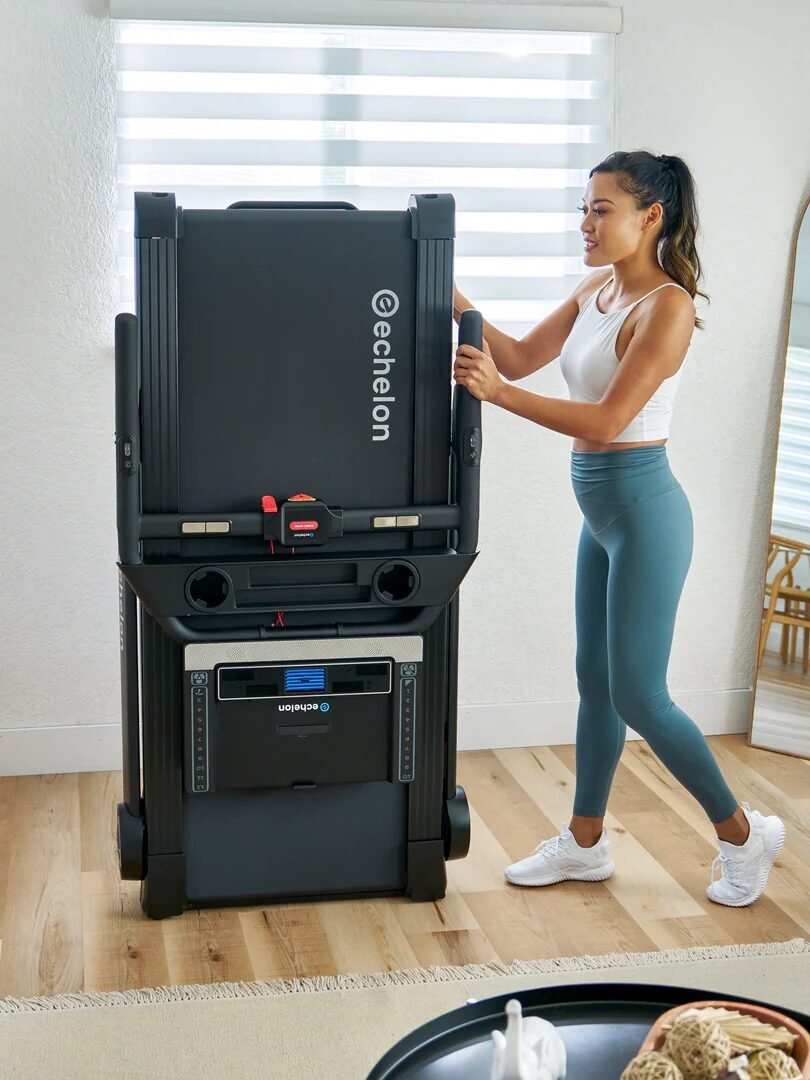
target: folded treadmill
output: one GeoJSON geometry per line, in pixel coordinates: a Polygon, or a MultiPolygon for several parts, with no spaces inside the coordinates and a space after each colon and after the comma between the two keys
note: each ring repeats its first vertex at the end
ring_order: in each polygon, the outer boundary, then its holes
{"type": "MultiPolygon", "coordinates": [[[[136,313],[116,318],[116,440],[124,802],[117,808],[121,877],[141,881],[141,907],[155,919],[190,908],[404,894],[417,901],[440,899],[446,891],[446,860],[463,857],[469,848],[469,814],[464,791],[456,783],[458,590],[477,553],[481,440],[480,402],[458,386],[451,395],[454,201],[450,194],[414,195],[403,212],[361,211],[350,204],[242,202],[221,210],[182,210],[171,193],[135,194],[136,313]]],[[[468,312],[458,340],[481,347],[481,316],[468,312]]]]}

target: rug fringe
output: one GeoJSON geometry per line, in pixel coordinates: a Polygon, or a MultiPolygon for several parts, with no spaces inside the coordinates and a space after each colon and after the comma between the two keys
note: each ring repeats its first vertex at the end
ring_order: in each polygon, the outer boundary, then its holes
{"type": "Polygon", "coordinates": [[[187,1001],[241,999],[256,997],[275,997],[298,993],[308,993],[480,980],[494,976],[569,973],[661,965],[672,963],[762,956],[769,957],[810,953],[810,940],[796,938],[787,941],[746,945],[696,947],[637,953],[617,953],[514,962],[510,964],[499,962],[409,969],[369,974],[351,974],[246,982],[231,982],[178,986],[167,986],[120,991],[62,994],[51,996],[0,999],[0,1015],[82,1008],[161,1004],[187,1001]]]}

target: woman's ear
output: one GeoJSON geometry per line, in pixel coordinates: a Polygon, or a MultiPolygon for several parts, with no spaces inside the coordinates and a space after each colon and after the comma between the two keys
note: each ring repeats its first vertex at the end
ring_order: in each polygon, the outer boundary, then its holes
{"type": "Polygon", "coordinates": [[[655,203],[647,209],[644,222],[642,226],[643,231],[649,231],[655,228],[663,219],[663,208],[661,203],[655,203]]]}

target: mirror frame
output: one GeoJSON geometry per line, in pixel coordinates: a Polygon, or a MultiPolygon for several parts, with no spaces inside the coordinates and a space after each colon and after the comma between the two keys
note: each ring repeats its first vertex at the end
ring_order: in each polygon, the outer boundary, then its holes
{"type": "MultiPolygon", "coordinates": [[[[810,226],[810,195],[806,195],[800,208],[792,241],[787,280],[790,286],[790,301],[782,331],[783,341],[780,370],[782,391],[779,401],[778,421],[771,483],[770,487],[771,495],[767,520],[768,524],[762,561],[763,568],[757,596],[759,619],[757,629],[751,697],[751,704],[747,735],[747,746],[793,757],[805,755],[793,755],[788,751],[764,746],[753,741],[753,731],[756,708],[757,689],[759,681],[758,647],[762,624],[762,605],[767,577],[767,561],[768,541],[772,531],[773,508],[775,497],[775,483],[782,414],[788,347],[789,343],[799,239],[805,222],[810,226]]],[[[806,757],[810,759],[810,751],[806,757]]]]}

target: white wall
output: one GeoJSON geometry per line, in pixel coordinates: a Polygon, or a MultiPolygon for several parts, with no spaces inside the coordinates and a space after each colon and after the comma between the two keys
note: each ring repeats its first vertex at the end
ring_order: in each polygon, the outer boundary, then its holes
{"type": "MultiPolygon", "coordinates": [[[[111,32],[101,0],[0,0],[0,169],[0,365],[0,515],[1,620],[0,773],[116,767],[118,732],[117,612],[112,453],[112,336],[116,294],[114,238],[114,80],[111,32]]],[[[778,8],[749,0],[680,0],[626,0],[619,54],[617,145],[683,155],[698,179],[704,223],[703,254],[712,301],[706,333],[697,335],[682,382],[669,457],[692,502],[696,525],[695,557],[679,616],[669,682],[672,693],[710,731],[744,727],[754,664],[779,391],[775,381],[790,296],[787,267],[796,214],[810,188],[810,73],[802,49],[810,34],[810,9],[803,0],[784,0],[778,8]]],[[[461,746],[570,741],[575,714],[573,570],[580,519],[567,479],[569,440],[486,407],[481,556],[463,590],[461,746]],[[504,528],[504,509],[522,528],[504,528]]],[[[538,374],[528,385],[540,393],[565,394],[557,368],[538,374]]]]}
{"type": "Polygon", "coordinates": [[[0,435],[0,575],[0,686],[0,773],[81,767],[88,726],[117,723],[117,620],[112,452],[113,400],[112,330],[117,296],[114,203],[114,63],[111,26],[101,0],[0,0],[0,435]],[[81,728],[82,738],[56,738],[45,728],[81,728]]]}

